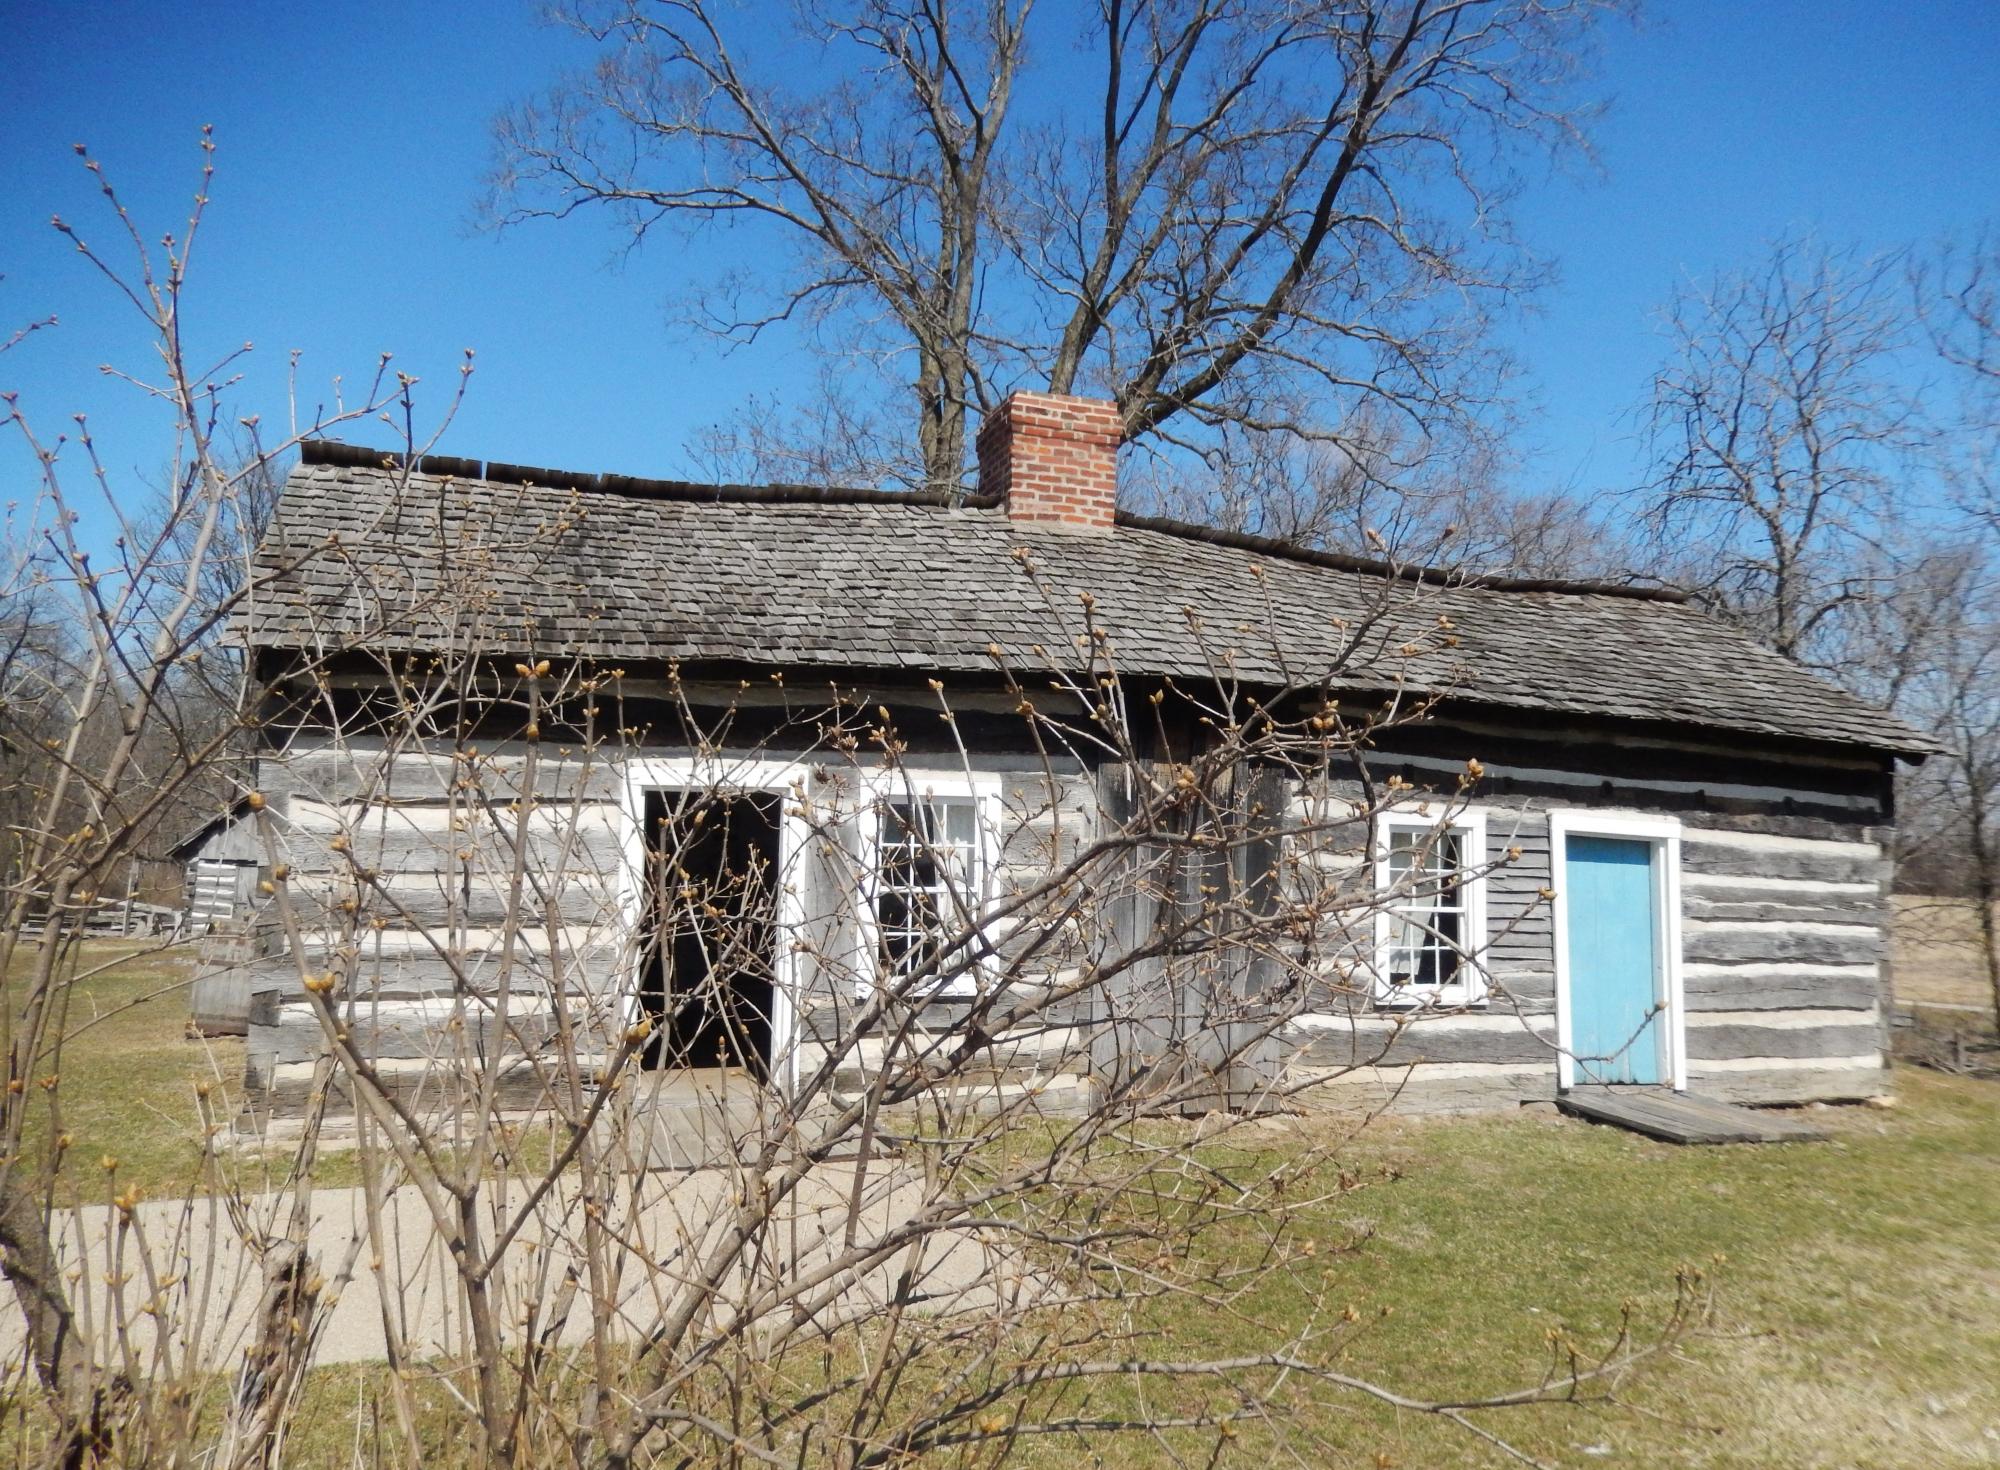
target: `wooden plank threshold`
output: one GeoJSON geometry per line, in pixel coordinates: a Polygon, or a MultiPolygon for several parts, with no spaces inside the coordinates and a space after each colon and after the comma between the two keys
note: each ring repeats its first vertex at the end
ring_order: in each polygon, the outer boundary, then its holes
{"type": "Polygon", "coordinates": [[[1591,1085],[1572,1088],[1558,1096],[1557,1107],[1564,1113],[1591,1121],[1625,1128],[1645,1136],[1685,1145],[1822,1141],[1830,1137],[1826,1131],[1804,1123],[1714,1099],[1649,1086],[1591,1085]]]}

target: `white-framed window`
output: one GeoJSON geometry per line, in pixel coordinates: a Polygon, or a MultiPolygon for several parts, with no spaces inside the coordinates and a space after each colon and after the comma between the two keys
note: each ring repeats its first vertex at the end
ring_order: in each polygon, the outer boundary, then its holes
{"type": "Polygon", "coordinates": [[[960,783],[910,782],[874,792],[862,814],[866,882],[867,956],[856,982],[857,998],[865,998],[877,981],[892,987],[935,966],[936,977],[918,982],[918,993],[945,996],[974,996],[991,967],[990,940],[977,929],[991,897],[997,857],[995,794],[960,783]],[[972,946],[962,943],[968,934],[976,935],[972,946]]]}
{"type": "Polygon", "coordinates": [[[1383,814],[1377,821],[1375,859],[1377,887],[1383,905],[1376,922],[1375,1003],[1390,1008],[1456,1007],[1483,1003],[1487,989],[1481,963],[1486,935],[1486,825],[1482,812],[1464,811],[1433,817],[1417,812],[1383,814]]]}

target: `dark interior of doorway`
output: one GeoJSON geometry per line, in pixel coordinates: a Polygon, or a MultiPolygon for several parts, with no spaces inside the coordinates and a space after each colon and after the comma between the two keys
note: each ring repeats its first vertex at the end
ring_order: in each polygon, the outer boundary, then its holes
{"type": "Polygon", "coordinates": [[[654,1024],[642,1060],[650,1068],[740,1068],[760,1082],[769,1074],[771,1051],[779,797],[761,793],[658,791],[647,794],[645,810],[649,904],[648,940],[639,1001],[654,1024]]]}

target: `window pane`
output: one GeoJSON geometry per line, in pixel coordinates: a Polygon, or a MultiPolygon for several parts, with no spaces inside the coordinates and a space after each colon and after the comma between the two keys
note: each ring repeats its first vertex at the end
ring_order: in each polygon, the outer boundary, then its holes
{"type": "Polygon", "coordinates": [[[1388,943],[1380,969],[1391,988],[1434,989],[1458,980],[1466,941],[1465,914],[1464,833],[1454,830],[1402,828],[1390,830],[1386,865],[1391,891],[1388,943]]]}
{"type": "Polygon", "coordinates": [[[1397,949],[1414,951],[1423,947],[1428,939],[1427,926],[1429,916],[1420,914],[1413,910],[1405,908],[1398,911],[1392,922],[1392,943],[1397,949]]]}
{"type": "MultiPolygon", "coordinates": [[[[908,975],[937,959],[946,940],[963,930],[977,914],[981,897],[975,803],[967,798],[933,798],[919,801],[883,803],[880,813],[875,909],[884,967],[891,976],[908,975]]],[[[965,961],[952,955],[940,965],[946,981],[956,981],[965,961]]]]}

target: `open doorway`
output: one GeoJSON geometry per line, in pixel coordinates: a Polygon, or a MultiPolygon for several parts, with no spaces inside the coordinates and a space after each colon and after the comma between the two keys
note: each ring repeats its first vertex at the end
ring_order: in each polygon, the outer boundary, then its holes
{"type": "Polygon", "coordinates": [[[654,1025],[643,1059],[647,1068],[736,1068],[761,1083],[771,1068],[780,800],[775,794],[668,790],[647,793],[644,810],[648,889],[646,951],[640,977],[640,1004],[654,1025]]]}

